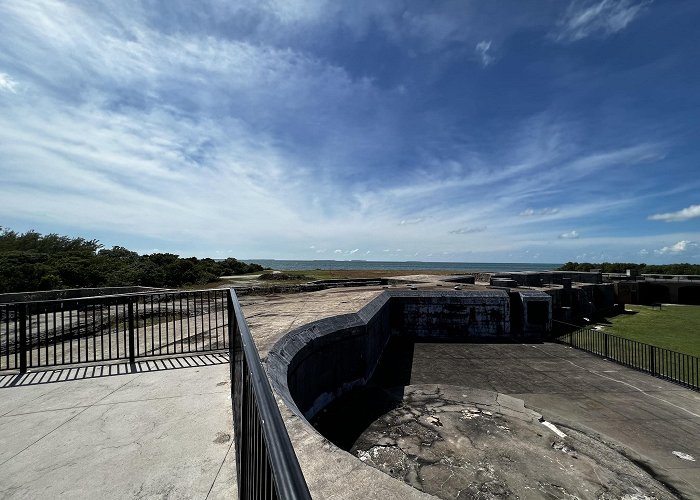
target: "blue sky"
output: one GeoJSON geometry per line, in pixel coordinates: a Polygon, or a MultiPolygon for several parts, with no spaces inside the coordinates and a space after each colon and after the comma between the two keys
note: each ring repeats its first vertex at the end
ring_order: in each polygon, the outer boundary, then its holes
{"type": "Polygon", "coordinates": [[[106,246],[121,245],[141,252],[166,251],[203,257],[514,262],[615,261],[700,263],[700,4],[695,0],[656,1],[638,0],[455,2],[280,0],[237,2],[3,0],[0,13],[0,225],[20,231],[31,229],[100,239],[106,246]]]}

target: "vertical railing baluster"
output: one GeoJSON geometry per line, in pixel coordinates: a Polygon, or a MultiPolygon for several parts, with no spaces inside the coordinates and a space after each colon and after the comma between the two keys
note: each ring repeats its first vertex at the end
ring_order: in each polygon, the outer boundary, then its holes
{"type": "MultiPolygon", "coordinates": [[[[212,350],[212,337],[211,324],[212,326],[211,317],[211,302],[210,293],[208,289],[207,292],[207,314],[208,324],[209,346],[209,350],[212,350]]],[[[218,347],[218,340],[217,342],[217,349],[218,347]]]]}
{"type": "MultiPolygon", "coordinates": [[[[183,353],[184,351],[184,338],[183,317],[184,313],[183,312],[182,303],[182,299],[184,292],[179,292],[179,296],[180,318],[180,352],[183,353]]],[[[188,344],[189,342],[189,335],[188,337],[188,344]]]]}
{"type": "Polygon", "coordinates": [[[160,296],[159,295],[157,304],[158,306],[158,337],[159,341],[158,346],[158,354],[161,355],[162,353],[162,324],[161,307],[162,301],[160,296]]]}
{"type": "Polygon", "coordinates": [[[136,351],[135,341],[134,318],[134,301],[129,298],[128,305],[128,353],[130,363],[135,363],[136,351]]]}
{"type": "Polygon", "coordinates": [[[150,295],[150,310],[149,314],[151,325],[151,346],[150,353],[151,355],[155,354],[155,335],[154,328],[155,330],[154,319],[155,321],[153,295],[150,295]]]}
{"type": "Polygon", "coordinates": [[[27,341],[27,305],[22,303],[18,309],[19,315],[19,349],[17,350],[19,353],[19,359],[20,373],[25,374],[27,371],[27,361],[26,357],[27,341]]]}

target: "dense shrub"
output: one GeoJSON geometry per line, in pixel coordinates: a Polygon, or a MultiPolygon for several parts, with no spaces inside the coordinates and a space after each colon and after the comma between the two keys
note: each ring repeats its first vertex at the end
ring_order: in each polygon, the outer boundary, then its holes
{"type": "Polygon", "coordinates": [[[96,240],[86,240],[82,238],[72,238],[55,234],[43,235],[33,231],[21,234],[0,227],[0,292],[31,291],[64,288],[140,285],[160,287],[174,287],[191,284],[202,284],[216,280],[220,276],[243,274],[261,271],[262,267],[256,264],[249,264],[230,258],[220,261],[210,259],[184,258],[168,253],[158,253],[142,255],[119,246],[107,250],[96,240]]]}

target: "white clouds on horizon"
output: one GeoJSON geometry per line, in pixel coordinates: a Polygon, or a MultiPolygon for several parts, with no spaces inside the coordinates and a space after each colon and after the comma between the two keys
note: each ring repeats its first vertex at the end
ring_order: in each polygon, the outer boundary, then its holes
{"type": "Polygon", "coordinates": [[[582,1],[574,0],[570,5],[565,15],[559,20],[557,28],[553,35],[557,41],[568,42],[574,42],[588,37],[597,36],[604,37],[624,30],[653,0],[608,0],[582,1]]]}
{"type": "Polygon", "coordinates": [[[662,247],[661,249],[655,251],[655,253],[660,255],[671,254],[678,254],[686,252],[688,250],[693,249],[698,247],[697,243],[687,240],[681,240],[674,244],[674,245],[662,247]]]}
{"type": "Polygon", "coordinates": [[[647,218],[650,220],[658,220],[668,222],[672,222],[685,221],[694,218],[700,217],[700,205],[691,205],[688,207],[675,212],[661,213],[652,215],[647,218]]]}

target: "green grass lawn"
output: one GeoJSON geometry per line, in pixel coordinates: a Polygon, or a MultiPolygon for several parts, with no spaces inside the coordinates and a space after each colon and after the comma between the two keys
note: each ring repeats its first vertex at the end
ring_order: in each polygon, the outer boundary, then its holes
{"type": "Polygon", "coordinates": [[[603,331],[607,333],[668,349],[700,357],[700,306],[682,305],[663,305],[661,309],[638,305],[627,305],[626,309],[634,312],[610,317],[598,324],[604,326],[603,331]]]}

